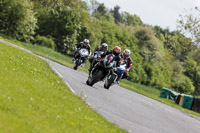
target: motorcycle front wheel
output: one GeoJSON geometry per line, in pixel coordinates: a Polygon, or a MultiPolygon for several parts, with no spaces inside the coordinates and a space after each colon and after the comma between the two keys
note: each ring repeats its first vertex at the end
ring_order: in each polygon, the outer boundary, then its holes
{"type": "Polygon", "coordinates": [[[90,76],[86,82],[87,85],[92,86],[96,83],[101,80],[104,75],[103,76],[103,72],[104,71],[100,70],[94,75],[93,74],[91,78],[90,76]]]}

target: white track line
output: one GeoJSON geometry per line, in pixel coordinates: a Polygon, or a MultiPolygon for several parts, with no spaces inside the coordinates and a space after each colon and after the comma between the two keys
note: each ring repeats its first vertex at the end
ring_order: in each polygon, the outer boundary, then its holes
{"type": "Polygon", "coordinates": [[[52,66],[49,62],[50,67],[52,68],[54,72],[58,74],[59,77],[63,79],[63,76],[52,66]]]}
{"type": "MultiPolygon", "coordinates": [[[[63,80],[63,76],[52,66],[49,62],[49,64],[55,73],[57,73],[59,77],[61,77],[63,80]]],[[[71,91],[72,93],[76,94],[74,90],[72,88],[68,82],[65,82],[68,87],[71,91]]]]}
{"type": "Polygon", "coordinates": [[[76,94],[74,90],[72,88],[68,82],[65,82],[71,91],[72,93],[76,94]]]}

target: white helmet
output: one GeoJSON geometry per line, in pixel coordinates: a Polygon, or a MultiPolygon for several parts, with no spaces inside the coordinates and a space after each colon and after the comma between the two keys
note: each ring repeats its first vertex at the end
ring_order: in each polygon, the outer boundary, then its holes
{"type": "Polygon", "coordinates": [[[108,44],[106,43],[102,43],[102,45],[100,46],[104,47],[108,47],[108,44]]]}
{"type": "Polygon", "coordinates": [[[123,53],[123,55],[126,59],[127,58],[129,57],[131,53],[129,49],[125,49],[123,53]]]}
{"type": "Polygon", "coordinates": [[[106,43],[102,43],[101,46],[101,50],[103,51],[107,51],[108,49],[108,45],[106,43]]]}
{"type": "Polygon", "coordinates": [[[87,43],[89,44],[89,40],[88,39],[84,39],[85,40],[82,42],[87,43]]]}

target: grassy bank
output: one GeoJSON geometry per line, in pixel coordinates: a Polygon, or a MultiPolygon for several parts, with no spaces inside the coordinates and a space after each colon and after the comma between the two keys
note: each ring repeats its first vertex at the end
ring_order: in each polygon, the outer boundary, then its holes
{"type": "Polygon", "coordinates": [[[1,43],[0,44],[0,103],[0,132],[5,133],[50,133],[78,133],[82,132],[86,133],[97,132],[101,133],[104,132],[127,132],[119,128],[115,125],[110,123],[94,111],[79,97],[74,95],[66,86],[60,78],[52,71],[47,63],[40,59],[34,56],[27,53],[1,43]]]}

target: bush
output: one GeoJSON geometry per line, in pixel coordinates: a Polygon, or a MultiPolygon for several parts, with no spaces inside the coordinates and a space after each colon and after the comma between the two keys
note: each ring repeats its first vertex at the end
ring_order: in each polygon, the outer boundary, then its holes
{"type": "Polygon", "coordinates": [[[177,76],[173,77],[172,84],[173,88],[177,91],[181,93],[190,94],[194,92],[195,90],[195,89],[192,82],[189,78],[184,75],[178,74],[180,75],[175,75],[177,76]]]}
{"type": "Polygon", "coordinates": [[[52,38],[50,38],[52,37],[48,38],[44,36],[37,35],[35,39],[35,43],[38,45],[44,46],[50,48],[52,48],[54,51],[55,47],[55,44],[52,38]]]}

